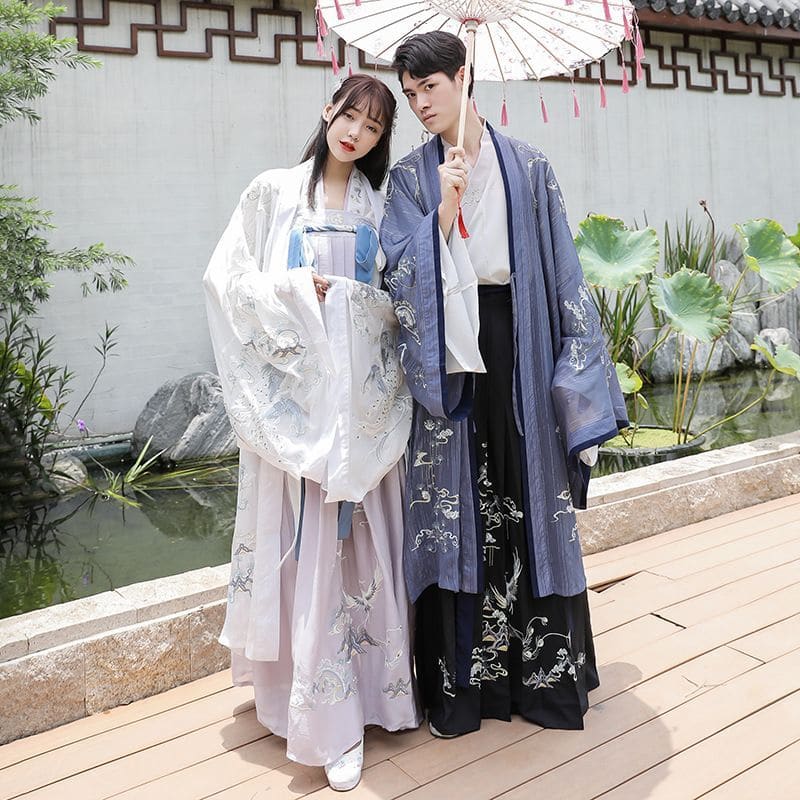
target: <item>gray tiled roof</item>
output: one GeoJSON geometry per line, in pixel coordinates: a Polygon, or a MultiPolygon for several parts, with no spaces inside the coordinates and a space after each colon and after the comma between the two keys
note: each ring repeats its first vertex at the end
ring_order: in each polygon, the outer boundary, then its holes
{"type": "Polygon", "coordinates": [[[790,28],[800,31],[800,0],[633,0],[634,6],[638,9],[648,8],[656,12],[678,15],[686,14],[695,18],[724,19],[730,22],[741,21],[748,25],[757,25],[765,27],[790,28]]]}

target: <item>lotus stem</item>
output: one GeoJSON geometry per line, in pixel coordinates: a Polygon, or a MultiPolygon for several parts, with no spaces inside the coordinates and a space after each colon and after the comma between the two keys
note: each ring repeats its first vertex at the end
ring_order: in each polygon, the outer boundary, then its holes
{"type": "Polygon", "coordinates": [[[709,426],[698,433],[698,437],[734,419],[752,408],[764,400],[769,392],[777,370],[773,369],[769,375],[765,389],[760,396],[746,406],[735,413],[709,426]]]}
{"type": "Polygon", "coordinates": [[[679,439],[682,434],[685,444],[688,439],[688,429],[683,429],[683,421],[685,417],[686,408],[691,382],[691,378],[699,341],[695,340],[691,354],[687,373],[684,393],[678,421],[678,431],[679,439]]]}
{"type": "Polygon", "coordinates": [[[713,342],[703,369],[699,383],[694,394],[692,406],[690,410],[689,417],[686,423],[686,429],[689,429],[693,420],[700,394],[706,378],[708,370],[714,351],[719,340],[718,336],[713,342]]]}

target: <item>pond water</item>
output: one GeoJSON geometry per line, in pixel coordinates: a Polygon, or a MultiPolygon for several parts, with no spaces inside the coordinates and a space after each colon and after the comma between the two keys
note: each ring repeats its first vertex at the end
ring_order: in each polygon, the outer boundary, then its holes
{"type": "Polygon", "coordinates": [[[198,568],[226,563],[230,557],[230,545],[236,506],[235,467],[228,471],[228,480],[215,485],[195,486],[189,480],[185,488],[153,490],[135,495],[139,508],[124,506],[110,500],[93,502],[86,494],[69,496],[28,520],[27,530],[0,544],[0,618],[118,588],[129,584],[175,574],[198,568]]]}
{"type": "MultiPolygon", "coordinates": [[[[147,495],[136,495],[141,508],[123,507],[112,501],[92,502],[86,495],[68,497],[28,521],[27,530],[17,534],[13,541],[0,538],[0,618],[113,589],[133,583],[227,562],[236,507],[235,468],[229,469],[212,483],[206,478],[195,483],[189,480],[183,488],[151,489],[147,495]]],[[[779,377],[766,398],[749,411],[708,434],[704,448],[716,448],[800,430],[800,382],[790,377],[779,377]]],[[[753,371],[707,381],[696,417],[696,430],[706,426],[755,400],[763,392],[767,374],[753,371]]],[[[652,424],[669,424],[671,409],[671,386],[656,386],[648,389],[650,409],[640,421],[652,424]]]]}

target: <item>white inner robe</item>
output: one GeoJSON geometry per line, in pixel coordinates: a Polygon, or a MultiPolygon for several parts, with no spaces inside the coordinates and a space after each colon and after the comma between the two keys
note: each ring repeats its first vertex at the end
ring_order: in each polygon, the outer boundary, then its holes
{"type": "MultiPolygon", "coordinates": [[[[467,189],[461,203],[463,218],[470,238],[462,239],[456,223],[446,240],[440,230],[440,245],[444,298],[445,334],[448,373],[467,372],[481,373],[486,371],[478,346],[479,319],[477,285],[507,285],[511,280],[506,196],[498,157],[488,129],[484,124],[476,164],[469,169],[467,189]]],[[[580,459],[591,467],[598,461],[598,447],[594,446],[581,452],[580,459]]],[[[445,155],[454,145],[443,140],[445,155]]]]}

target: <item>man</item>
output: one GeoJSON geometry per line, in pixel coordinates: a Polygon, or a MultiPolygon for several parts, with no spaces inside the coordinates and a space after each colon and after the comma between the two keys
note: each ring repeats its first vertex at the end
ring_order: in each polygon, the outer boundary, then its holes
{"type": "Polygon", "coordinates": [[[434,736],[451,737],[478,729],[482,718],[508,719],[515,712],[544,727],[582,728],[588,691],[598,686],[583,569],[574,511],[585,506],[590,468],[598,445],[627,424],[625,406],[580,269],[558,184],[544,155],[530,145],[501,136],[468,108],[463,149],[455,148],[466,50],[457,36],[438,32],[413,36],[397,49],[394,65],[411,108],[434,138],[401,160],[391,171],[381,241],[388,260],[385,277],[401,326],[401,358],[415,402],[408,466],[404,563],[408,588],[417,613],[416,662],[421,694],[434,736]]]}

